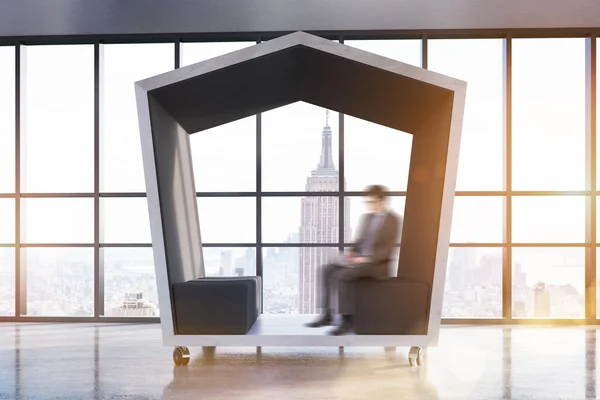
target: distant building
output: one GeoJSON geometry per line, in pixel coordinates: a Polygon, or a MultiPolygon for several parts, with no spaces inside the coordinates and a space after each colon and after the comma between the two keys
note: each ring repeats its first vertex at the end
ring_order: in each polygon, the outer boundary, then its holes
{"type": "Polygon", "coordinates": [[[520,263],[516,262],[514,268],[512,281],[513,279],[513,286],[520,288],[524,288],[528,285],[526,285],[527,278],[527,274],[522,271],[522,266],[520,263]]]}
{"type": "Polygon", "coordinates": [[[476,248],[465,247],[452,248],[452,252],[450,266],[450,272],[448,278],[448,282],[450,290],[464,291],[468,289],[472,289],[476,284],[477,262],[478,253],[476,248]]]}
{"type": "Polygon", "coordinates": [[[526,316],[526,305],[525,301],[519,300],[515,300],[513,305],[512,316],[515,318],[521,318],[526,316]]]}
{"type": "Polygon", "coordinates": [[[222,269],[222,276],[232,276],[233,274],[234,267],[233,254],[231,250],[223,250],[221,251],[220,260],[220,265],[222,269]]]}
{"type": "Polygon", "coordinates": [[[543,282],[539,282],[534,288],[534,317],[539,318],[546,318],[550,317],[550,293],[543,282]]]}
{"type": "Polygon", "coordinates": [[[235,259],[235,270],[237,275],[239,270],[242,270],[242,274],[245,275],[252,276],[256,274],[256,252],[255,248],[249,248],[245,251],[244,256],[235,259]]]}
{"type": "Polygon", "coordinates": [[[480,258],[476,276],[474,280],[476,286],[491,287],[501,287],[502,283],[502,257],[494,255],[484,255],[480,258]]]}
{"type": "Polygon", "coordinates": [[[146,302],[143,298],[143,293],[140,291],[136,292],[126,293],[125,298],[121,306],[113,308],[111,312],[111,316],[120,317],[152,317],[157,315],[156,307],[153,305],[146,302]]]}
{"type": "MultiPolygon", "coordinates": [[[[339,198],[335,196],[306,196],[301,201],[301,225],[299,231],[299,243],[337,243],[339,239],[339,198]]],[[[328,263],[334,250],[329,248],[300,248],[299,255],[299,314],[313,314],[318,312],[321,294],[320,267],[328,263]]],[[[339,192],[339,173],[334,164],[332,146],[332,133],[329,123],[329,112],[327,111],[326,123],[322,133],[322,143],[320,161],[317,168],[308,176],[305,190],[311,192],[339,192]]],[[[350,202],[347,197],[344,201],[344,235],[345,241],[349,241],[351,236],[349,220],[350,210],[350,202]]]]}

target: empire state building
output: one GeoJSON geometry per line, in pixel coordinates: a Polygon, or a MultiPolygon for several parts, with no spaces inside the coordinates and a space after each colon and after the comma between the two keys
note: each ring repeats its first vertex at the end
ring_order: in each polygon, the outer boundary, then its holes
{"type": "MultiPolygon", "coordinates": [[[[336,194],[332,196],[306,196],[301,201],[301,225],[299,231],[299,242],[304,243],[337,243],[339,239],[339,198],[336,194]]],[[[329,262],[335,249],[324,247],[306,247],[300,248],[299,257],[299,314],[316,314],[320,305],[321,289],[321,279],[320,268],[329,262]]],[[[335,167],[332,146],[332,133],[329,123],[329,111],[326,111],[326,123],[322,132],[321,154],[318,166],[311,173],[306,182],[305,190],[309,192],[339,192],[339,172],[335,167]]],[[[344,198],[344,237],[347,242],[350,238],[350,226],[349,222],[350,208],[349,198],[344,198]]]]}

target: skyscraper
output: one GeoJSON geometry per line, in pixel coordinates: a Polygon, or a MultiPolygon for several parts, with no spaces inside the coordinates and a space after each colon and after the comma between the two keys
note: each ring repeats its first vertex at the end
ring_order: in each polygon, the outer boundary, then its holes
{"type": "Polygon", "coordinates": [[[220,263],[220,267],[222,271],[222,276],[233,276],[234,268],[233,254],[232,251],[228,250],[222,250],[221,252],[220,263]]]}
{"type": "Polygon", "coordinates": [[[475,283],[474,278],[475,271],[477,270],[477,258],[478,256],[476,248],[461,247],[453,248],[451,254],[451,272],[448,277],[449,287],[452,290],[456,290],[460,291],[473,287],[475,283]]]}
{"type": "MultiPolygon", "coordinates": [[[[339,196],[307,196],[301,200],[301,225],[299,229],[299,242],[304,243],[337,243],[339,239],[339,196]]],[[[319,306],[321,294],[320,267],[329,261],[336,249],[321,247],[312,247],[308,248],[301,248],[299,254],[299,314],[315,314],[319,306]]],[[[322,132],[322,140],[320,162],[307,179],[305,190],[309,192],[337,192],[339,188],[339,172],[335,167],[332,146],[332,133],[329,123],[329,111],[326,111],[326,122],[322,132]]],[[[347,242],[350,238],[350,226],[349,221],[350,209],[349,198],[344,198],[344,237],[347,242]]]]}
{"type": "Polygon", "coordinates": [[[533,288],[534,292],[534,317],[539,318],[546,318],[550,317],[550,295],[549,291],[546,287],[545,283],[540,282],[533,288]]]}

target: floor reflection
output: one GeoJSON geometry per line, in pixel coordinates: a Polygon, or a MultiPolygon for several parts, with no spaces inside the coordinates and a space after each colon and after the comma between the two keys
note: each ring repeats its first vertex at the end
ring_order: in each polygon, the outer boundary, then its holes
{"type": "Polygon", "coordinates": [[[595,327],[443,327],[438,347],[428,349],[422,367],[410,367],[407,360],[408,348],[399,348],[392,354],[382,348],[347,348],[340,354],[337,348],[264,348],[258,353],[255,348],[218,348],[215,356],[203,355],[201,348],[191,348],[192,359],[188,367],[174,367],[170,348],[162,345],[159,325],[0,324],[0,399],[193,399],[368,399],[538,399],[593,399],[597,397],[597,332],[595,327]]]}
{"type": "Polygon", "coordinates": [[[232,399],[237,398],[284,399],[308,398],[319,399],[439,399],[437,389],[428,379],[425,365],[419,368],[409,366],[406,358],[399,353],[388,355],[372,350],[367,354],[345,351],[342,356],[331,352],[323,353],[313,350],[301,349],[297,352],[270,349],[258,354],[217,353],[214,357],[206,356],[194,356],[187,367],[173,367],[173,380],[163,389],[163,399],[188,399],[200,393],[207,398],[232,399]]]}
{"type": "Polygon", "coordinates": [[[586,351],[585,355],[586,373],[586,386],[585,388],[586,398],[591,399],[597,399],[597,391],[596,386],[597,362],[596,355],[597,351],[596,342],[596,335],[597,331],[594,329],[586,330],[586,351]]]}
{"type": "Polygon", "coordinates": [[[508,328],[502,330],[502,357],[503,397],[501,397],[505,400],[512,400],[511,379],[512,374],[511,369],[512,345],[512,329],[508,328]]]}

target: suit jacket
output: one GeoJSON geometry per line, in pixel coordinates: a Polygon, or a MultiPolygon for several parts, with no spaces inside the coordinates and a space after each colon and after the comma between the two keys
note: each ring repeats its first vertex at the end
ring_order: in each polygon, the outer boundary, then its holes
{"type": "MultiPolygon", "coordinates": [[[[369,261],[373,264],[380,264],[387,265],[391,260],[394,247],[401,233],[402,217],[390,210],[388,210],[384,219],[380,226],[373,243],[372,254],[369,261]]],[[[366,214],[361,217],[361,228],[352,247],[353,251],[358,252],[363,242],[370,220],[374,215],[366,214]]]]}

